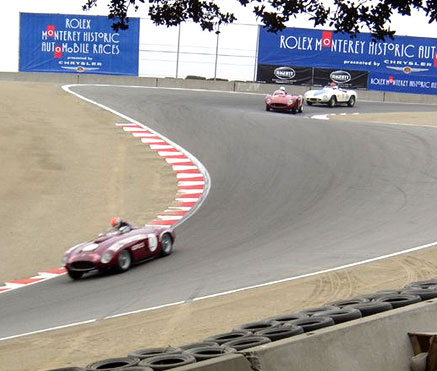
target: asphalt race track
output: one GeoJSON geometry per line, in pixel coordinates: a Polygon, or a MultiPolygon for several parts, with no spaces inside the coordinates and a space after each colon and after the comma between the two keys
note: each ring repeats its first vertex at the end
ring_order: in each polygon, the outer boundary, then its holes
{"type": "Polygon", "coordinates": [[[415,247],[435,241],[435,201],[437,197],[437,132],[436,128],[379,124],[364,124],[309,119],[314,114],[350,112],[367,112],[436,111],[435,106],[425,106],[360,102],[353,108],[342,107],[306,106],[303,114],[292,115],[264,111],[263,96],[258,95],[160,89],[83,86],[72,88],[76,92],[124,114],[154,129],[194,154],[207,168],[211,177],[211,188],[208,198],[194,216],[177,228],[177,239],[174,252],[170,257],[140,265],[121,275],[93,276],[74,283],[66,275],[43,283],[4,293],[0,297],[0,338],[113,315],[195,298],[318,271],[415,247]]]}

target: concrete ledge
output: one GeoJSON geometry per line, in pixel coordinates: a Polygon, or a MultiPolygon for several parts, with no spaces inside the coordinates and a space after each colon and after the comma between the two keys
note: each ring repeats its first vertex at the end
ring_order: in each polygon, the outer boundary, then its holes
{"type": "Polygon", "coordinates": [[[437,332],[437,299],[434,299],[337,325],[257,347],[232,355],[217,358],[212,361],[206,361],[175,369],[175,371],[232,371],[236,370],[241,371],[251,370],[264,371],[317,370],[330,371],[366,371],[373,370],[396,371],[410,371],[410,358],[414,355],[408,334],[410,332],[437,332]],[[245,363],[241,358],[243,354],[245,358],[245,363]]]}
{"type": "Polygon", "coordinates": [[[253,371],[249,362],[244,355],[240,354],[230,354],[224,356],[203,361],[189,365],[176,368],[174,370],[181,371],[191,371],[195,370],[208,371],[253,371]]]}
{"type": "Polygon", "coordinates": [[[437,324],[435,320],[437,313],[437,300],[432,300],[378,314],[320,330],[252,349],[249,355],[256,358],[261,370],[268,370],[283,371],[292,369],[301,370],[347,371],[351,370],[358,371],[376,370],[393,371],[410,370],[410,357],[414,355],[408,335],[409,332],[437,332],[437,324]]]}
{"type": "Polygon", "coordinates": [[[206,80],[186,79],[167,78],[163,79],[158,79],[158,87],[175,88],[195,89],[229,91],[234,91],[234,82],[230,81],[222,81],[206,80]]]}
{"type": "MultiPolygon", "coordinates": [[[[83,74],[32,73],[31,73],[0,72],[0,80],[9,81],[47,82],[65,84],[92,84],[125,85],[169,88],[194,89],[241,92],[242,93],[269,94],[278,88],[278,84],[270,84],[234,81],[224,81],[168,78],[154,78],[130,76],[99,75],[83,74]]],[[[357,90],[358,94],[358,101],[390,102],[397,103],[437,104],[437,95],[425,95],[372,91],[364,90],[357,90]]],[[[306,86],[288,86],[289,90],[296,94],[303,94],[312,87],[306,86]]]]}

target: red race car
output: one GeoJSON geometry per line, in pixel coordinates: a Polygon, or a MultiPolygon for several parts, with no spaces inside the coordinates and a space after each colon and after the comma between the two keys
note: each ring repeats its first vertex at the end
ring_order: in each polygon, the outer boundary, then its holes
{"type": "Polygon", "coordinates": [[[268,95],[265,97],[266,111],[274,110],[279,111],[291,112],[294,114],[298,112],[301,113],[303,110],[303,104],[304,100],[302,95],[292,95],[287,93],[284,88],[281,87],[280,89],[275,91],[272,95],[268,95]]]}
{"type": "Polygon", "coordinates": [[[86,273],[92,271],[105,271],[109,269],[113,269],[119,272],[124,272],[128,270],[132,264],[160,256],[166,256],[171,254],[175,237],[175,232],[167,227],[153,226],[136,227],[128,223],[122,221],[118,218],[114,218],[112,222],[112,228],[101,234],[95,239],[75,246],[71,248],[64,254],[63,263],[69,276],[74,280],[78,280],[86,273]]]}

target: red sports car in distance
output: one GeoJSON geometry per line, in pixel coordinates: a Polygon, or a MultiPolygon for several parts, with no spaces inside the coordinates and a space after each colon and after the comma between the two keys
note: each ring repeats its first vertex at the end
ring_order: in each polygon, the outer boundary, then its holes
{"type": "Polygon", "coordinates": [[[280,89],[275,91],[272,95],[268,95],[265,97],[266,111],[274,110],[275,111],[280,111],[291,112],[294,114],[298,112],[301,113],[303,110],[303,105],[304,99],[302,95],[294,95],[288,94],[285,89],[280,89]]]}
{"type": "Polygon", "coordinates": [[[109,269],[113,269],[119,272],[124,272],[128,270],[132,264],[160,256],[166,256],[171,254],[175,237],[174,231],[163,226],[150,226],[136,227],[123,221],[119,226],[113,226],[112,228],[101,234],[95,239],[75,246],[66,251],[63,258],[63,263],[69,276],[74,280],[80,279],[85,273],[93,271],[105,271],[109,269]]]}

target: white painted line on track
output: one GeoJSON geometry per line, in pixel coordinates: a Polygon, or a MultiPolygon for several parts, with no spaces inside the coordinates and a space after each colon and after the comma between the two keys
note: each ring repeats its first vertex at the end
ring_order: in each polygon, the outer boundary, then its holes
{"type": "Polygon", "coordinates": [[[199,172],[200,173],[178,173],[177,176],[178,180],[180,178],[196,178],[201,176],[203,175],[199,172]]]}
{"type": "MultiPolygon", "coordinates": [[[[149,138],[141,138],[141,142],[146,143],[144,144],[155,143],[165,143],[165,141],[161,139],[149,138]]],[[[168,145],[167,144],[165,148],[172,148],[172,146],[168,145]]]]}
{"type": "MultiPolygon", "coordinates": [[[[417,251],[436,246],[437,245],[437,241],[431,243],[412,248],[398,252],[384,255],[377,257],[364,260],[357,262],[344,265],[323,270],[282,279],[265,283],[222,292],[199,297],[183,301],[174,302],[152,307],[140,309],[109,316],[103,318],[103,320],[126,316],[169,307],[175,306],[189,302],[194,302],[227,295],[249,290],[291,281],[328,273],[361,265],[389,258],[417,251]]],[[[95,319],[85,321],[36,331],[27,333],[20,334],[4,338],[0,338],[0,341],[12,339],[40,333],[48,332],[53,330],[77,326],[84,324],[96,322],[96,319],[95,319]]]]}
{"type": "Polygon", "coordinates": [[[198,200],[198,198],[176,198],[177,201],[193,202],[197,202],[198,200]]]}
{"type": "Polygon", "coordinates": [[[13,339],[26,336],[43,333],[61,329],[78,326],[81,325],[92,323],[98,321],[95,319],[91,319],[93,320],[88,320],[60,326],[53,327],[51,328],[43,329],[31,332],[20,334],[2,338],[0,338],[0,341],[10,340],[13,339]]]}
{"type": "Polygon", "coordinates": [[[159,156],[163,157],[175,155],[180,155],[184,154],[182,152],[174,151],[160,151],[158,152],[159,156]]]}
{"type": "Polygon", "coordinates": [[[182,163],[189,161],[188,158],[166,158],[166,161],[171,164],[182,163]]]}
{"type": "Polygon", "coordinates": [[[309,117],[313,119],[324,120],[329,120],[328,115],[330,114],[321,114],[319,115],[313,115],[309,117]]]}

